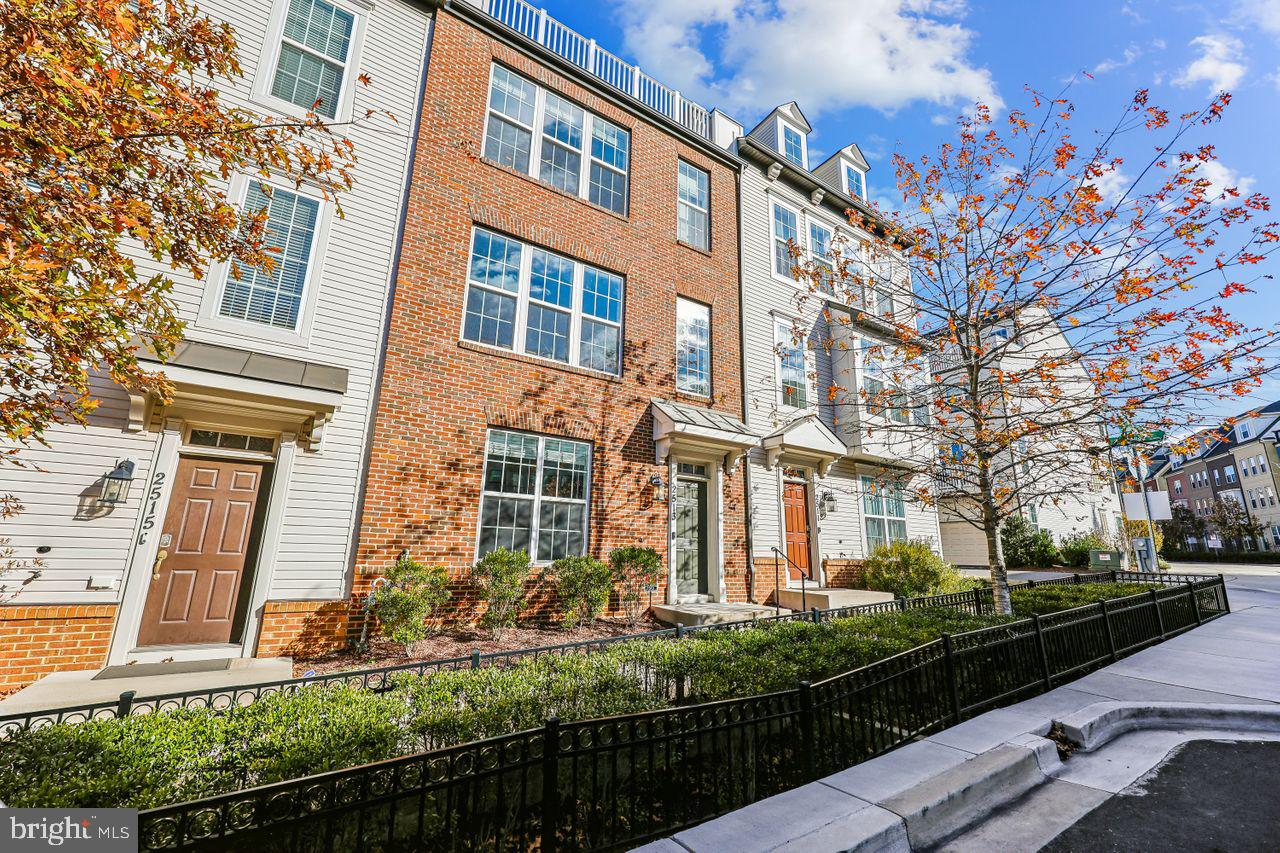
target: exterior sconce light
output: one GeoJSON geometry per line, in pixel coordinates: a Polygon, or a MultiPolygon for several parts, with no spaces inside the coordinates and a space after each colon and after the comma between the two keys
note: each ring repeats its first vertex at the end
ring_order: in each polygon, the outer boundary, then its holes
{"type": "Polygon", "coordinates": [[[135,463],[134,459],[126,458],[126,459],[118,461],[114,469],[104,477],[100,499],[101,503],[114,505],[123,503],[127,501],[131,482],[133,478],[135,463]]]}
{"type": "Polygon", "coordinates": [[[666,502],[667,498],[666,487],[659,475],[654,474],[650,476],[648,483],[651,489],[652,500],[656,503],[666,502]]]}
{"type": "Polygon", "coordinates": [[[838,505],[835,495],[830,491],[824,491],[819,499],[819,507],[820,515],[825,518],[829,514],[835,511],[838,505]]]}

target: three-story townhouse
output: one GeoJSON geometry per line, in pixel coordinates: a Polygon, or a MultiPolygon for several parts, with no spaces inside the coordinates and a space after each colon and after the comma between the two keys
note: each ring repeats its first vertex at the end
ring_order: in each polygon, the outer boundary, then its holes
{"type": "MultiPolygon", "coordinates": [[[[331,604],[351,587],[351,547],[368,423],[430,26],[430,11],[422,4],[400,0],[263,0],[254,3],[208,0],[202,11],[233,26],[245,75],[224,88],[227,101],[268,116],[303,116],[310,107],[339,126],[356,147],[355,186],[342,198],[343,217],[315,190],[272,180],[269,198],[257,176],[232,176],[228,193],[235,203],[267,209],[269,239],[283,251],[273,271],[232,278],[226,268],[212,268],[203,280],[179,279],[172,295],[186,327],[176,355],[163,367],[176,390],[167,405],[99,380],[92,390],[101,403],[85,425],[51,429],[48,445],[22,454],[35,468],[0,470],[0,492],[15,494],[26,510],[4,526],[15,560],[41,560],[38,577],[6,578],[19,592],[0,607],[0,690],[21,686],[55,670],[170,660],[216,659],[280,654],[339,631],[342,615],[331,604]],[[370,110],[402,117],[399,126],[380,118],[346,125],[370,110]],[[366,72],[374,84],[358,85],[366,72]]],[[[146,257],[138,258],[142,274],[167,272],[146,257]]]]}
{"type": "Polygon", "coordinates": [[[761,446],[751,451],[748,471],[751,545],[757,600],[768,600],[774,586],[814,585],[834,588],[858,586],[859,561],[881,544],[908,539],[940,540],[936,513],[908,501],[900,489],[881,482],[883,471],[904,466],[906,457],[879,436],[876,419],[902,416],[898,412],[870,413],[858,402],[861,386],[882,381],[880,367],[867,361],[866,348],[895,341],[895,333],[876,318],[893,317],[901,323],[913,323],[908,284],[868,276],[870,235],[850,225],[849,209],[875,219],[866,202],[868,163],[855,143],[839,149],[819,163],[811,161],[808,139],[812,129],[795,101],[777,107],[735,145],[744,163],[741,182],[744,384],[748,426],[761,436],[761,446]],[[847,256],[850,275],[829,294],[793,272],[795,263],[838,264],[847,256]],[[855,277],[881,282],[854,295],[847,292],[855,277]]]}
{"type": "MultiPolygon", "coordinates": [[[[652,602],[745,600],[747,593],[742,453],[757,441],[743,424],[739,367],[737,160],[713,140],[725,122],[530,5],[514,3],[446,3],[437,11],[402,258],[391,315],[360,533],[358,565],[363,585],[405,551],[420,561],[447,565],[455,580],[449,618],[472,620],[478,615],[475,587],[466,580],[472,563],[497,548],[527,552],[540,570],[558,558],[584,554],[603,559],[618,545],[655,546],[669,571],[652,602]]],[[[536,612],[546,613],[549,597],[535,592],[536,612]]]]}
{"type": "Polygon", "coordinates": [[[1251,546],[1266,550],[1280,549],[1280,496],[1274,466],[1274,442],[1268,440],[1280,423],[1280,402],[1274,402],[1241,419],[1233,426],[1229,450],[1239,479],[1239,485],[1244,506],[1252,519],[1264,528],[1263,532],[1251,546]]]}

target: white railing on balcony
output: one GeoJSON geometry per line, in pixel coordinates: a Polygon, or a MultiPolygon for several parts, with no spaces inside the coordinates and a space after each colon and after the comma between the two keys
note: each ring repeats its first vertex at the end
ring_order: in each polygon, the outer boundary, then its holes
{"type": "Polygon", "coordinates": [[[711,138],[710,112],[698,104],[684,98],[678,90],[668,87],[641,71],[640,67],[629,64],[553,18],[546,11],[521,0],[468,0],[492,17],[597,77],[614,88],[629,95],[649,107],[669,117],[703,138],[711,138]]]}

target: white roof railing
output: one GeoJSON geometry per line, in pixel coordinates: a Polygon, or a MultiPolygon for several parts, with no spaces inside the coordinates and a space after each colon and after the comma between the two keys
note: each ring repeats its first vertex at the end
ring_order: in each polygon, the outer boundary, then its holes
{"type": "Polygon", "coordinates": [[[704,138],[711,139],[709,111],[700,105],[683,97],[678,90],[668,87],[641,71],[639,67],[626,62],[596,44],[595,40],[586,38],[550,16],[545,9],[536,7],[522,0],[468,0],[487,14],[607,83],[704,138]]]}

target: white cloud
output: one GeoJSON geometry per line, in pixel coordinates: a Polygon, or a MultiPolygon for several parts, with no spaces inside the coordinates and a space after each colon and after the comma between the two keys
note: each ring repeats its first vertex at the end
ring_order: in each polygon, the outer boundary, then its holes
{"type": "Polygon", "coordinates": [[[1108,206],[1113,205],[1120,201],[1123,195],[1132,186],[1132,178],[1124,173],[1119,167],[1105,172],[1090,181],[1098,192],[1104,204],[1108,206]]]}
{"type": "Polygon", "coordinates": [[[616,1],[627,48],[643,69],[708,106],[718,106],[748,122],[780,103],[796,99],[811,119],[822,112],[863,105],[889,112],[917,100],[947,106],[984,102],[996,109],[1003,105],[989,70],[975,66],[968,56],[975,33],[958,22],[966,7],[962,0],[780,0],[651,0],[641,3],[616,1]]]}
{"type": "Polygon", "coordinates": [[[1243,78],[1248,67],[1242,62],[1243,44],[1238,38],[1222,34],[1206,34],[1193,39],[1190,44],[1199,50],[1200,56],[1186,67],[1173,82],[1179,86],[1188,87],[1200,82],[1206,82],[1211,93],[1234,89],[1243,78]]]}
{"type": "Polygon", "coordinates": [[[1130,44],[1123,52],[1122,58],[1118,59],[1108,58],[1098,63],[1091,72],[1096,76],[1102,75],[1114,70],[1132,65],[1143,53],[1142,49],[1136,45],[1130,44]]]}
{"type": "Polygon", "coordinates": [[[1248,197],[1251,193],[1255,184],[1255,179],[1251,177],[1242,175],[1217,160],[1210,160],[1200,164],[1197,171],[1199,177],[1206,179],[1210,182],[1206,197],[1210,201],[1216,203],[1223,203],[1240,200],[1229,198],[1223,199],[1219,196],[1225,189],[1233,187],[1239,191],[1241,199],[1248,197]]]}
{"type": "Polygon", "coordinates": [[[1249,29],[1264,31],[1274,36],[1280,36],[1280,0],[1238,0],[1235,6],[1232,18],[1237,25],[1249,29]]]}

